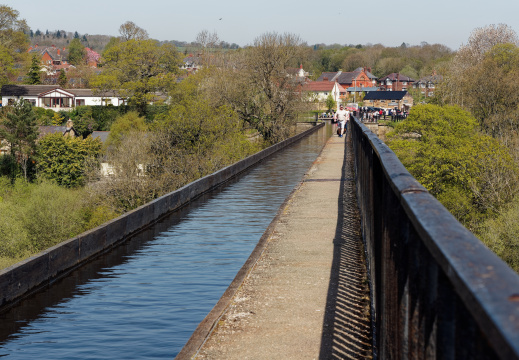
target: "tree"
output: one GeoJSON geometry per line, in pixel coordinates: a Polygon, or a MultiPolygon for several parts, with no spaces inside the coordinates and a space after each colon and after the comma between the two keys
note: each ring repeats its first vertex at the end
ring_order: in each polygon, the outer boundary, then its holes
{"type": "Polygon", "coordinates": [[[135,131],[143,133],[147,130],[147,126],[144,118],[139,116],[138,113],[133,111],[134,112],[129,112],[117,118],[110,128],[110,133],[107,140],[106,145],[109,146],[119,146],[122,140],[125,136],[131,132],[135,131]]]}
{"type": "Polygon", "coordinates": [[[175,75],[179,73],[180,56],[175,47],[169,44],[160,45],[156,40],[129,40],[114,45],[104,52],[103,72],[92,81],[94,87],[101,91],[111,91],[129,99],[129,105],[134,106],[142,117],[146,112],[146,108],[149,103],[158,101],[157,93],[164,93],[175,81],[175,75]]]}
{"type": "Polygon", "coordinates": [[[473,67],[478,66],[488,52],[495,46],[501,44],[508,44],[519,45],[519,39],[515,31],[507,25],[501,24],[497,25],[491,25],[481,28],[477,28],[473,30],[469,38],[467,45],[461,46],[453,60],[449,64],[445,73],[444,80],[435,93],[437,100],[440,104],[455,104],[465,108],[465,103],[468,94],[464,89],[466,85],[472,81],[472,73],[473,67]]]}
{"type": "MultiPolygon", "coordinates": [[[[32,106],[28,101],[22,98],[14,104],[11,112],[8,112],[2,122],[3,127],[0,127],[0,137],[4,138],[11,146],[10,155],[21,168],[25,180],[28,180],[28,169],[30,159],[34,152],[36,145],[36,140],[38,136],[38,129],[36,123],[36,117],[33,111],[32,106]]],[[[12,169],[11,174],[13,180],[16,175],[16,169],[12,169]]]]}
{"type": "Polygon", "coordinates": [[[71,42],[69,48],[69,54],[68,59],[70,63],[71,64],[76,66],[80,65],[85,64],[85,62],[86,52],[85,47],[78,38],[74,38],[71,42]]]}
{"type": "Polygon", "coordinates": [[[67,85],[68,81],[67,77],[65,73],[64,69],[60,69],[60,73],[58,79],[58,83],[61,87],[65,87],[67,85]]]}
{"type": "Polygon", "coordinates": [[[137,40],[145,40],[149,39],[147,31],[141,28],[131,21],[128,21],[120,26],[119,31],[122,41],[137,40]]]}
{"type": "Polygon", "coordinates": [[[398,124],[393,131],[387,135],[388,139],[387,143],[414,177],[445,205],[448,210],[461,222],[471,230],[476,229],[484,219],[495,215],[501,208],[512,200],[518,189],[518,167],[514,162],[508,149],[491,137],[478,131],[478,122],[467,112],[455,106],[419,105],[413,107],[406,121],[398,124]]]}
{"type": "Polygon", "coordinates": [[[76,187],[84,184],[86,162],[90,159],[95,159],[101,154],[102,143],[98,140],[88,136],[86,139],[66,137],[59,133],[47,135],[40,139],[37,149],[37,167],[39,174],[48,179],[53,180],[59,185],[69,187],[76,187]]]}
{"type": "Polygon", "coordinates": [[[291,34],[267,33],[255,39],[254,46],[248,47],[245,51],[229,54],[227,58],[221,61],[222,65],[215,69],[207,86],[215,105],[227,104],[237,112],[241,119],[260,132],[264,139],[271,143],[275,143],[288,137],[292,133],[298,112],[302,110],[303,105],[300,94],[300,83],[288,74],[287,68],[297,66],[300,57],[304,49],[300,38],[291,34]]]}
{"type": "Polygon", "coordinates": [[[329,112],[332,109],[336,109],[337,105],[336,101],[333,98],[331,94],[330,93],[326,99],[326,106],[329,112]]]}
{"type": "Polygon", "coordinates": [[[19,12],[5,5],[0,5],[0,86],[8,83],[11,77],[15,76],[17,73],[16,65],[20,63],[25,63],[29,61],[27,50],[28,44],[28,38],[29,28],[24,20],[18,18],[19,12]]]}
{"type": "Polygon", "coordinates": [[[37,85],[42,83],[41,78],[41,72],[40,70],[41,66],[40,62],[36,56],[34,55],[32,58],[31,66],[27,75],[26,83],[32,85],[37,85]]]}
{"type": "Polygon", "coordinates": [[[79,39],[80,37],[77,31],[75,31],[74,34],[74,39],[79,39]]]}

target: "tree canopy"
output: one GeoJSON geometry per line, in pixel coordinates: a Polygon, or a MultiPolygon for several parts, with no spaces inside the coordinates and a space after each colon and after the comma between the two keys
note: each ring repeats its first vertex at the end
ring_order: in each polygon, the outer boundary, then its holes
{"type": "Polygon", "coordinates": [[[147,104],[158,102],[161,94],[165,94],[167,90],[176,80],[176,76],[179,72],[180,55],[174,46],[167,44],[160,45],[156,40],[137,40],[131,39],[127,41],[116,43],[104,52],[102,62],[104,71],[92,81],[93,86],[102,92],[107,91],[118,93],[121,97],[129,99],[129,105],[135,106],[141,115],[145,115],[147,104]]]}
{"type": "Polygon", "coordinates": [[[414,177],[445,205],[448,210],[470,229],[474,230],[481,221],[495,213],[516,195],[518,188],[517,176],[518,168],[508,149],[493,138],[480,132],[477,121],[467,112],[455,106],[419,105],[413,107],[406,121],[399,123],[389,135],[387,143],[414,177]]]}

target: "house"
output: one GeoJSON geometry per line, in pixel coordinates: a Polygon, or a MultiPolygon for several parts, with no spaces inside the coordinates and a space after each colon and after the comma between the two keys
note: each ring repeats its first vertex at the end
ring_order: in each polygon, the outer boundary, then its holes
{"type": "Polygon", "coordinates": [[[286,70],[289,76],[290,76],[301,79],[306,79],[309,75],[310,74],[303,69],[303,65],[301,64],[299,68],[287,68],[286,70]]]}
{"type": "Polygon", "coordinates": [[[71,137],[73,138],[77,136],[77,132],[74,128],[73,126],[73,122],[69,119],[66,124],[66,126],[38,126],[38,129],[39,133],[38,138],[41,138],[49,134],[60,133],[65,137],[71,137]]]}
{"type": "Polygon", "coordinates": [[[346,95],[346,90],[339,84],[335,81],[311,81],[305,83],[302,87],[302,92],[309,94],[309,100],[318,103],[318,110],[321,110],[325,108],[325,102],[329,95],[331,95],[335,102],[340,103],[342,102],[346,95]]]}
{"type": "Polygon", "coordinates": [[[405,91],[416,81],[404,75],[397,73],[392,73],[384,77],[379,80],[379,85],[381,90],[390,91],[405,91]]]}
{"type": "Polygon", "coordinates": [[[373,91],[366,94],[363,100],[365,106],[369,106],[381,108],[390,109],[397,108],[401,110],[409,110],[409,108],[413,106],[413,99],[411,95],[409,95],[407,91],[373,91]]]}
{"type": "Polygon", "coordinates": [[[354,71],[350,72],[344,72],[340,71],[336,72],[324,72],[316,81],[335,81],[339,83],[344,89],[352,88],[353,92],[348,92],[348,95],[351,95],[355,90],[357,88],[370,88],[376,85],[376,77],[364,67],[365,68],[358,68],[354,71]]]}
{"type": "Polygon", "coordinates": [[[114,93],[94,94],[93,89],[64,89],[56,85],[3,85],[0,92],[3,104],[11,105],[23,98],[29,101],[33,106],[52,109],[56,111],[63,110],[69,110],[77,106],[88,105],[111,105],[116,106],[124,104],[127,100],[121,98],[114,93]]]}
{"type": "Polygon", "coordinates": [[[433,75],[425,77],[420,79],[414,83],[413,84],[413,88],[418,89],[420,90],[421,94],[424,98],[430,97],[434,95],[435,88],[437,84],[441,82],[444,78],[440,75],[435,74],[437,73],[433,73],[433,75]]]}

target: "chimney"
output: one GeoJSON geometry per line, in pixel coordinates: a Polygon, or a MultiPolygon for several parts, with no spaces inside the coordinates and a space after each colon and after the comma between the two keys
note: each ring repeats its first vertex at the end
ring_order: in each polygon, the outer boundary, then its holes
{"type": "Polygon", "coordinates": [[[300,69],[303,69],[303,66],[304,65],[300,64],[300,69]]]}
{"type": "Polygon", "coordinates": [[[324,81],[329,81],[328,77],[324,77],[323,80],[324,81]]]}
{"type": "Polygon", "coordinates": [[[60,49],[57,49],[57,54],[59,57],[60,53],[60,49]]]}

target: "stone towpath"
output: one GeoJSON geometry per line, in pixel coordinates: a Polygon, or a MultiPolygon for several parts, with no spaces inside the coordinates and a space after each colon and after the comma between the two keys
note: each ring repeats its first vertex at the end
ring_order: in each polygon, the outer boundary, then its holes
{"type": "Polygon", "coordinates": [[[257,256],[244,268],[244,274],[231,294],[223,297],[216,317],[207,321],[207,331],[198,331],[199,344],[181,352],[176,359],[368,359],[372,357],[369,291],[360,232],[360,221],[356,199],[351,138],[349,134],[341,139],[335,135],[331,137],[301,183],[292,193],[279,212],[263,242],[256,248],[257,256]]]}

